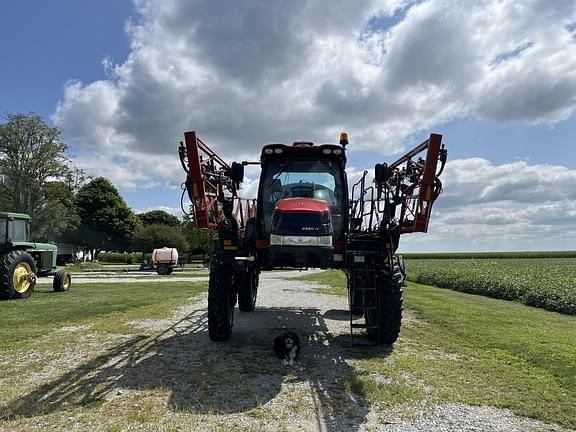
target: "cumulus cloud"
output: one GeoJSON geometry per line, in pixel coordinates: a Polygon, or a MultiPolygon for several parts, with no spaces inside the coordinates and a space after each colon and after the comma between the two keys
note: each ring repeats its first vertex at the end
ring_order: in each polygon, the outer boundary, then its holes
{"type": "Polygon", "coordinates": [[[350,130],[356,148],[388,154],[399,151],[405,139],[446,120],[467,116],[505,121],[518,120],[536,123],[561,121],[574,113],[576,102],[576,44],[572,33],[576,7],[572,0],[514,2],[497,0],[479,0],[465,3],[454,0],[431,0],[417,3],[409,0],[331,1],[329,7],[320,0],[296,2],[254,0],[219,2],[204,0],[134,0],[138,17],[126,24],[132,52],[124,62],[114,65],[104,59],[108,79],[91,83],[69,82],[54,117],[84,168],[92,174],[106,174],[121,187],[145,187],[155,183],[174,185],[179,168],[175,149],[185,130],[195,129],[217,150],[232,158],[254,158],[263,143],[308,139],[325,142],[335,140],[340,130],[350,130]],[[400,15],[402,19],[388,27],[376,24],[400,15]]]}
{"type": "Polygon", "coordinates": [[[182,209],[179,207],[157,206],[153,206],[155,207],[149,207],[136,209],[132,209],[135,214],[140,214],[145,213],[156,210],[161,210],[173,215],[179,218],[180,219],[182,219],[184,215],[182,209]]]}
{"type": "Polygon", "coordinates": [[[430,251],[449,250],[472,251],[576,249],[576,171],[566,167],[540,164],[530,165],[523,161],[498,165],[479,158],[472,158],[448,162],[443,178],[444,192],[435,204],[428,234],[404,238],[404,251],[430,251]]]}
{"type": "Polygon", "coordinates": [[[443,179],[446,191],[439,203],[442,207],[456,207],[468,204],[502,202],[507,201],[527,204],[576,200],[576,171],[563,166],[540,164],[530,165],[524,161],[520,161],[499,165],[495,165],[485,159],[477,158],[448,161],[443,179]]]}

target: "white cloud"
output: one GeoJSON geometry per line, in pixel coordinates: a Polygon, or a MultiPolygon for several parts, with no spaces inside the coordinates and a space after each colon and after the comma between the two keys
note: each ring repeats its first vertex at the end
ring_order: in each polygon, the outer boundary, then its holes
{"type": "MultiPolygon", "coordinates": [[[[384,155],[397,152],[417,134],[445,121],[461,117],[552,124],[573,116],[576,108],[576,5],[573,0],[528,0],[521,2],[498,0],[431,0],[419,2],[397,0],[353,2],[309,0],[295,3],[280,1],[134,0],[139,17],[126,25],[132,53],[119,65],[103,60],[108,79],[90,83],[68,82],[54,117],[74,152],[74,163],[92,175],[105,175],[123,190],[162,187],[177,189],[184,178],[177,156],[177,146],[185,131],[193,129],[226,160],[257,159],[262,144],[307,139],[317,142],[335,141],[341,129],[349,131],[354,150],[370,150],[384,155]],[[400,22],[386,29],[373,23],[400,17],[400,22]]],[[[435,206],[429,234],[404,236],[403,250],[490,250],[576,248],[576,171],[563,167],[518,161],[499,165],[477,158],[449,161],[443,179],[446,190],[435,206]]],[[[242,196],[251,197],[257,193],[256,168],[249,168],[242,196]]],[[[349,180],[358,179],[363,167],[349,168],[349,180]]],[[[166,210],[180,216],[178,208],[166,210]]]]}
{"type": "Polygon", "coordinates": [[[444,207],[458,207],[466,204],[502,202],[506,201],[527,204],[576,200],[576,171],[563,166],[558,166],[541,164],[530,165],[524,161],[520,161],[499,165],[495,165],[484,159],[477,158],[449,161],[446,166],[443,182],[445,186],[445,193],[440,205],[444,207]]]}
{"type": "Polygon", "coordinates": [[[155,207],[149,207],[137,209],[133,209],[134,214],[140,214],[145,213],[156,210],[161,210],[166,212],[172,215],[178,217],[181,221],[183,217],[183,212],[181,208],[179,207],[157,206],[153,206],[155,207]]]}
{"type": "Polygon", "coordinates": [[[569,30],[576,17],[573,0],[515,2],[496,0],[479,0],[465,3],[454,0],[433,0],[417,3],[399,0],[354,2],[342,0],[330,2],[330,7],[318,0],[299,2],[268,1],[214,2],[207,0],[136,0],[139,17],[126,25],[132,48],[128,60],[115,66],[104,60],[109,79],[90,83],[69,82],[54,117],[90,174],[105,174],[122,188],[132,188],[156,182],[174,184],[178,167],[175,150],[184,130],[196,129],[210,144],[230,158],[254,158],[264,142],[287,142],[305,138],[317,141],[334,141],[339,130],[349,130],[356,149],[371,149],[384,154],[399,151],[402,140],[446,120],[468,116],[506,121],[555,122],[573,115],[576,104],[576,45],[569,30]],[[405,9],[405,18],[392,28],[379,29],[369,25],[375,17],[392,16],[405,9]],[[160,170],[150,160],[159,162],[160,170]]]}
{"type": "Polygon", "coordinates": [[[576,249],[576,171],[562,166],[542,165],[529,165],[524,161],[497,165],[479,158],[450,161],[443,176],[444,192],[434,206],[428,235],[404,236],[402,244],[404,251],[434,251],[445,250],[470,251],[576,249]]]}

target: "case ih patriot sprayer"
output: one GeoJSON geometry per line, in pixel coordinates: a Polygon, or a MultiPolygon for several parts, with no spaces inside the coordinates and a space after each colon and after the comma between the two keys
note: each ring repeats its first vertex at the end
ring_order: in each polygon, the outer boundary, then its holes
{"type": "Polygon", "coordinates": [[[393,344],[399,335],[402,315],[402,283],[404,279],[404,265],[401,257],[395,256],[401,234],[427,231],[432,205],[441,192],[442,185],[439,179],[447,158],[441,135],[433,134],[424,142],[392,164],[376,164],[373,183],[368,181],[368,170],[349,190],[345,168],[348,134],[342,133],[339,144],[314,145],[310,142],[297,142],[292,145],[270,144],[263,147],[259,162],[235,162],[229,165],[199,139],[195,132],[185,132],[185,143],[180,143],[179,156],[187,176],[185,187],[192,204],[193,216],[197,227],[217,230],[217,247],[211,263],[208,302],[208,325],[210,338],[215,341],[228,341],[232,332],[235,304],[242,311],[249,312],[255,309],[260,271],[278,268],[341,268],[347,275],[352,337],[355,329],[364,329],[375,343],[393,344]],[[257,199],[241,199],[238,194],[244,175],[244,165],[259,164],[261,168],[257,199]]]}

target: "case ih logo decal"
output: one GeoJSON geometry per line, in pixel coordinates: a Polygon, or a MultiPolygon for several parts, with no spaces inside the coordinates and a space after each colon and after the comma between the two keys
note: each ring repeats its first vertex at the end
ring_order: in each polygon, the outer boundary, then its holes
{"type": "Polygon", "coordinates": [[[302,231],[318,231],[319,229],[319,227],[301,227],[302,231]]]}

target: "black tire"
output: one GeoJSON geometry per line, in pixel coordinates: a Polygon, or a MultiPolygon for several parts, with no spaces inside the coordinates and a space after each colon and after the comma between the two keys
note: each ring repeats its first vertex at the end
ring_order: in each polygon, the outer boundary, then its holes
{"type": "Polygon", "coordinates": [[[33,293],[36,282],[36,265],[34,260],[30,254],[22,250],[14,250],[5,254],[0,257],[0,299],[22,299],[30,297],[33,293]]]}
{"type": "Polygon", "coordinates": [[[54,275],[53,284],[53,288],[54,292],[65,292],[70,290],[72,286],[72,280],[71,275],[69,271],[64,269],[57,271],[54,275]]]}
{"type": "Polygon", "coordinates": [[[399,282],[403,287],[405,284],[406,276],[405,263],[402,255],[397,255],[395,256],[394,257],[394,264],[397,268],[395,273],[395,277],[399,278],[399,282]]]}
{"type": "Polygon", "coordinates": [[[156,270],[158,275],[166,275],[168,270],[167,266],[161,264],[157,266],[156,270]]]}
{"type": "Polygon", "coordinates": [[[242,271],[238,273],[242,275],[238,284],[238,303],[240,311],[245,312],[251,312],[255,310],[257,297],[257,293],[259,281],[259,277],[258,270],[254,267],[244,270],[245,267],[242,267],[242,271]]]}
{"type": "Polygon", "coordinates": [[[231,337],[234,317],[234,308],[236,301],[236,293],[234,289],[234,284],[235,264],[234,257],[224,253],[218,253],[213,259],[211,264],[210,273],[208,299],[208,324],[209,336],[212,341],[226,341],[231,337]]]}
{"type": "Polygon", "coordinates": [[[174,269],[172,268],[174,267],[168,266],[166,269],[166,274],[168,275],[172,274],[174,269]]]}
{"type": "Polygon", "coordinates": [[[376,284],[378,297],[379,310],[375,311],[371,310],[367,311],[365,319],[368,325],[377,325],[379,329],[368,329],[368,336],[378,344],[385,344],[392,345],[397,339],[400,332],[402,316],[403,292],[401,282],[401,272],[397,267],[393,275],[387,275],[381,272],[377,272],[377,277],[376,284]]]}

